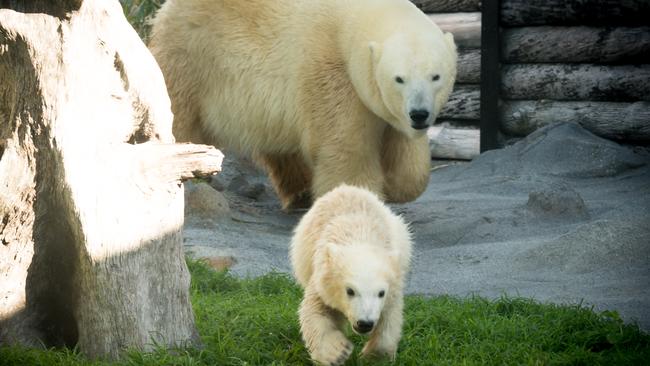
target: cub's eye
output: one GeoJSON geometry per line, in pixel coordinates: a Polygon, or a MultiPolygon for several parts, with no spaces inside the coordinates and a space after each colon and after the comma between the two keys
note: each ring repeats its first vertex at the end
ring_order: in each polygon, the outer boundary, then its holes
{"type": "Polygon", "coordinates": [[[438,81],[440,79],[440,75],[438,74],[436,74],[432,76],[432,81],[438,81]]]}
{"type": "Polygon", "coordinates": [[[395,76],[395,80],[396,82],[401,84],[405,82],[404,81],[402,77],[397,76],[396,78],[395,76]]]}
{"type": "Polygon", "coordinates": [[[353,291],[351,288],[347,288],[346,291],[347,295],[352,297],[353,296],[355,295],[354,289],[353,291]]]}
{"type": "Polygon", "coordinates": [[[378,297],[380,298],[383,298],[385,296],[385,292],[386,291],[382,290],[378,293],[378,297]]]}

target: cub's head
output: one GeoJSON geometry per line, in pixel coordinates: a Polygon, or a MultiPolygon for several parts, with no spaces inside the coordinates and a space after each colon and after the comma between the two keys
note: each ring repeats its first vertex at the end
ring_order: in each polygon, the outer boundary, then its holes
{"type": "Polygon", "coordinates": [[[393,291],[397,291],[400,278],[398,261],[395,255],[371,245],[358,244],[344,246],[333,244],[326,244],[324,248],[323,261],[315,266],[314,278],[317,282],[319,295],[325,304],[341,312],[347,318],[356,334],[366,334],[372,331],[378,323],[382,314],[386,300],[393,296],[393,291]]]}
{"type": "Polygon", "coordinates": [[[382,43],[373,42],[369,44],[375,80],[383,103],[392,118],[388,121],[393,127],[411,137],[418,136],[431,126],[447,101],[455,82],[457,63],[456,47],[451,34],[432,33],[412,35],[399,33],[391,36],[382,43]]]}

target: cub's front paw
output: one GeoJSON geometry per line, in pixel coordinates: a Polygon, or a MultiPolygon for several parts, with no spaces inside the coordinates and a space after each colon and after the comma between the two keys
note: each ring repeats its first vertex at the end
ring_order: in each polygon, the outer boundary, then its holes
{"type": "Polygon", "coordinates": [[[368,342],[364,347],[361,352],[361,356],[364,358],[387,358],[394,362],[397,350],[395,346],[378,345],[373,342],[368,342]]]}
{"type": "Polygon", "coordinates": [[[323,338],[321,344],[317,345],[311,353],[311,357],[314,362],[321,365],[334,366],[343,365],[352,353],[354,346],[343,334],[339,332],[323,338]]]}

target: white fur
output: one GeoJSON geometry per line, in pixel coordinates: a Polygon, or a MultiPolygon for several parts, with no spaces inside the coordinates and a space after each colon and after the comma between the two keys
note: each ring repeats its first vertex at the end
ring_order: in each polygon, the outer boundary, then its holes
{"type": "Polygon", "coordinates": [[[291,244],[290,256],[296,278],[306,292],[299,311],[303,338],[313,360],[323,364],[343,364],[352,350],[352,345],[343,334],[342,328],[347,320],[356,332],[357,321],[373,322],[375,326],[369,334],[370,338],[361,352],[365,355],[387,355],[394,358],[401,335],[404,279],[409,267],[411,252],[411,240],[407,225],[380,201],[376,195],[364,189],[346,185],[341,185],[318,199],[297,225],[291,244]],[[348,295],[348,288],[354,292],[353,296],[348,295]],[[378,294],[383,291],[384,297],[378,294]]]}
{"type": "Polygon", "coordinates": [[[342,183],[364,186],[389,201],[403,202],[415,199],[427,186],[430,167],[430,153],[425,132],[411,128],[408,109],[423,107],[431,111],[430,124],[448,99],[456,74],[456,50],[450,34],[446,35],[425,15],[407,0],[167,0],[154,20],[150,47],[165,76],[174,114],[174,134],[179,141],[203,142],[252,155],[265,166],[285,208],[297,205],[306,192],[317,198],[342,183]],[[396,74],[404,75],[407,81],[399,88],[394,81],[396,74]],[[429,81],[434,72],[443,76],[439,82],[429,81]]]}

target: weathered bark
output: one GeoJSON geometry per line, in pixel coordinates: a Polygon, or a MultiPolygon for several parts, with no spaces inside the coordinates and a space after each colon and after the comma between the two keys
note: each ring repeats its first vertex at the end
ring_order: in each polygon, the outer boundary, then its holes
{"type": "Polygon", "coordinates": [[[621,25],[625,26],[648,25],[648,15],[650,11],[650,1],[644,0],[501,0],[501,21],[503,25],[510,26],[555,25],[621,25]]]}
{"type": "Polygon", "coordinates": [[[626,103],[598,102],[560,102],[548,101],[508,101],[501,104],[500,111],[502,128],[506,133],[516,136],[525,136],[539,128],[557,122],[563,122],[578,123],[588,130],[597,135],[610,139],[629,142],[641,142],[646,143],[650,142],[650,103],[646,102],[626,103]]]}
{"type": "Polygon", "coordinates": [[[432,158],[462,160],[470,160],[480,154],[480,131],[477,129],[457,129],[444,126],[432,126],[427,132],[428,135],[432,158]]]}
{"type": "Polygon", "coordinates": [[[480,90],[479,85],[456,85],[454,90],[451,94],[449,100],[445,105],[438,117],[442,119],[455,119],[476,120],[480,118],[480,90]]]}
{"type": "Polygon", "coordinates": [[[28,13],[0,8],[0,243],[0,342],[52,346],[75,346],[89,356],[117,357],[125,347],[148,348],[154,344],[175,345],[197,340],[189,296],[189,277],[182,250],[183,199],[182,178],[211,174],[219,170],[222,154],[210,146],[173,144],[171,132],[172,114],[162,75],[150,53],[126,21],[118,1],[101,0],[15,3],[28,13]]]}
{"type": "Polygon", "coordinates": [[[581,26],[571,27],[559,27],[541,26],[503,29],[502,37],[501,60],[508,63],[620,63],[625,62],[629,64],[642,63],[650,63],[650,27],[585,27],[581,26]]]}
{"type": "Polygon", "coordinates": [[[456,83],[465,84],[480,84],[480,72],[481,54],[480,49],[461,49],[458,53],[458,65],[456,83]]]}
{"type": "Polygon", "coordinates": [[[424,12],[477,12],[481,10],[481,0],[410,0],[424,12]]]}
{"type": "Polygon", "coordinates": [[[605,66],[585,64],[574,65],[562,64],[514,64],[504,66],[502,73],[501,96],[505,99],[533,100],[540,99],[563,100],[605,101],[650,101],[650,65],[624,66],[605,66]]]}
{"type": "Polygon", "coordinates": [[[443,31],[452,33],[456,44],[460,49],[465,48],[479,48],[481,43],[481,13],[451,13],[443,14],[429,14],[429,16],[443,31]]]}

